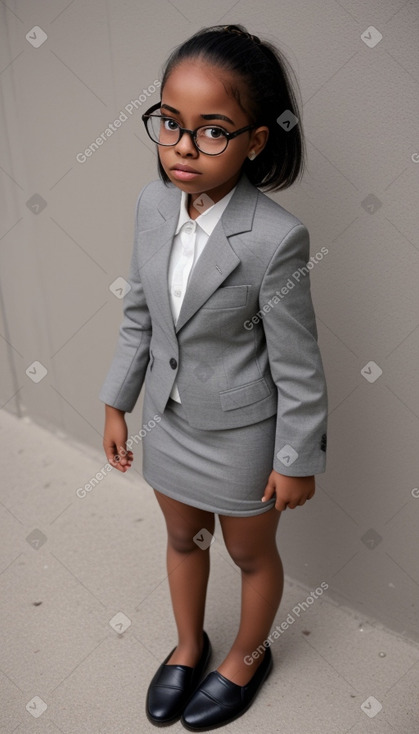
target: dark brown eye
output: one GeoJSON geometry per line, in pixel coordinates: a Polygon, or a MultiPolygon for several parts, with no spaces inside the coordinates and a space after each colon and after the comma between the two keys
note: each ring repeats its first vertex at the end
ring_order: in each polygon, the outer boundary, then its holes
{"type": "Polygon", "coordinates": [[[220,127],[204,127],[206,128],[201,128],[200,132],[202,136],[207,138],[211,140],[218,140],[221,138],[225,138],[225,131],[220,127]]]}

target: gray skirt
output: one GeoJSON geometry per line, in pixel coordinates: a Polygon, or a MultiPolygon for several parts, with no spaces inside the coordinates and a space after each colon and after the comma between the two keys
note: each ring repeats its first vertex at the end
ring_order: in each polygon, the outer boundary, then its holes
{"type": "Polygon", "coordinates": [[[273,467],[276,421],[276,414],[255,424],[230,429],[214,430],[203,430],[191,427],[186,419],[182,404],[170,399],[158,423],[153,418],[158,412],[153,405],[147,389],[144,394],[143,413],[143,424],[149,428],[142,439],[143,457],[143,477],[150,486],[163,494],[191,506],[221,515],[238,516],[253,516],[270,510],[275,505],[275,498],[263,503],[261,501],[266,484],[273,467]]]}

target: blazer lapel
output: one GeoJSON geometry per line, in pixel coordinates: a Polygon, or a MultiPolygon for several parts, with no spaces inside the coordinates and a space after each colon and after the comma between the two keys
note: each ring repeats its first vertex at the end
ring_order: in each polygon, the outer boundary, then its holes
{"type": "Polygon", "coordinates": [[[209,238],[191,274],[175,328],[176,334],[215,291],[240,262],[239,258],[231,247],[219,221],[209,238]]]}
{"type": "Polygon", "coordinates": [[[170,338],[176,340],[173,319],[169,298],[168,285],[168,271],[170,254],[174,235],[179,215],[181,192],[174,186],[168,186],[161,201],[157,203],[157,209],[161,216],[161,223],[154,228],[142,231],[139,236],[143,241],[143,246],[137,249],[141,254],[142,279],[149,284],[148,298],[153,300],[155,308],[160,311],[162,321],[170,338]]]}
{"type": "Polygon", "coordinates": [[[196,312],[240,263],[240,259],[229,242],[229,237],[251,230],[258,191],[243,174],[238,184],[235,192],[223,214],[209,238],[191,274],[175,328],[176,334],[196,312]]]}
{"type": "Polygon", "coordinates": [[[139,236],[144,242],[144,246],[139,248],[141,255],[142,277],[150,285],[148,297],[153,299],[154,305],[160,312],[169,336],[173,338],[239,264],[240,259],[229,242],[229,237],[251,230],[258,192],[243,173],[235,192],[223,214],[209,238],[190,277],[185,295],[176,325],[174,325],[170,304],[168,288],[168,271],[171,248],[179,214],[181,191],[174,186],[168,186],[157,206],[163,221],[153,229],[142,231],[139,236]]]}

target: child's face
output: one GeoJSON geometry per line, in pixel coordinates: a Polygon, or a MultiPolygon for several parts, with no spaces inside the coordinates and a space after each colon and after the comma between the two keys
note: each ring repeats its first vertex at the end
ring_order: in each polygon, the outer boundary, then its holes
{"type": "MultiPolygon", "coordinates": [[[[169,76],[162,93],[161,111],[176,120],[182,127],[193,130],[202,125],[215,125],[223,127],[227,132],[233,132],[252,123],[235,99],[226,90],[223,80],[229,90],[229,77],[219,69],[198,60],[188,60],[178,65],[169,76]],[[210,120],[201,116],[210,114],[215,116],[210,120]],[[229,119],[216,119],[220,115],[229,119]]],[[[269,131],[267,127],[260,127],[254,130],[247,131],[230,140],[225,151],[218,156],[209,156],[197,150],[189,134],[185,132],[176,145],[169,147],[158,146],[158,153],[163,168],[170,180],[180,189],[190,194],[192,201],[202,193],[206,193],[215,203],[230,191],[237,182],[241,174],[241,168],[250,151],[260,152],[266,143],[269,131]],[[177,165],[188,166],[197,173],[188,175],[175,170],[177,165]]]]}

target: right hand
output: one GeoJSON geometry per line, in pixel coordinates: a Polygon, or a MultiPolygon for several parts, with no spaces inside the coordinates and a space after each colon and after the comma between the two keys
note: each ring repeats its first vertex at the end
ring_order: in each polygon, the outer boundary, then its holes
{"type": "Polygon", "coordinates": [[[103,443],[103,447],[108,461],[111,466],[122,472],[126,472],[130,467],[133,460],[133,452],[127,449],[126,446],[128,431],[123,411],[106,404],[105,409],[106,416],[103,443]]]}

